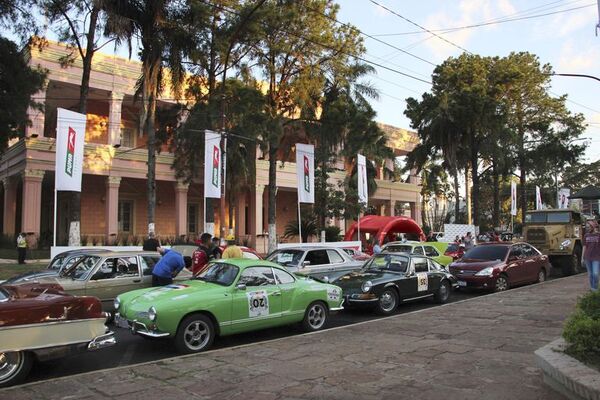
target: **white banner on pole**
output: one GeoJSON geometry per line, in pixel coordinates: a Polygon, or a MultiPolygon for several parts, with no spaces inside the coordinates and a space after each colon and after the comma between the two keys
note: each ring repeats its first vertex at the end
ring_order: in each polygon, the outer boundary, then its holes
{"type": "Polygon", "coordinates": [[[81,188],[86,121],[86,115],[70,111],[62,108],[57,109],[56,155],[55,166],[55,190],[60,191],[70,191],[81,192],[81,188]]]}
{"type": "Polygon", "coordinates": [[[296,159],[297,179],[298,201],[300,203],[314,203],[314,145],[311,145],[296,143],[296,159]]]}
{"type": "Polygon", "coordinates": [[[517,189],[516,182],[512,181],[511,182],[511,215],[516,216],[517,214],[517,189]]]}
{"type": "Polygon", "coordinates": [[[542,210],[543,206],[540,189],[539,186],[536,186],[536,210],[542,210]]]}
{"type": "Polygon", "coordinates": [[[569,207],[570,188],[562,188],[559,190],[558,197],[558,208],[563,209],[565,209],[569,207]]]}
{"type": "Polygon", "coordinates": [[[358,154],[357,159],[357,166],[358,188],[358,202],[366,206],[368,203],[368,191],[367,178],[366,159],[364,155],[358,154]]]}
{"type": "Polygon", "coordinates": [[[205,132],[205,157],[204,180],[204,198],[221,198],[221,175],[222,161],[220,144],[221,134],[207,130],[205,132]]]}

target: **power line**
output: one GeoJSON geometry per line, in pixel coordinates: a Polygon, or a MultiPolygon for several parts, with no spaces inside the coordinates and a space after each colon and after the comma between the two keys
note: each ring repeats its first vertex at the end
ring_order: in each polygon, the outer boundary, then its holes
{"type": "Polygon", "coordinates": [[[472,54],[471,52],[459,45],[458,45],[451,41],[426,28],[411,20],[382,4],[374,0],[368,0],[372,3],[382,8],[396,16],[425,31],[431,34],[449,44],[467,53],[472,54]]]}
{"type": "MultiPolygon", "coordinates": [[[[466,29],[470,29],[480,27],[494,25],[509,22],[539,18],[552,15],[569,12],[594,6],[595,2],[590,4],[552,12],[527,16],[512,18],[498,19],[480,23],[450,28],[443,28],[428,31],[431,33],[435,32],[448,33],[466,29]]],[[[421,31],[408,31],[410,32],[393,33],[372,35],[377,37],[398,36],[411,35],[420,33],[424,33],[421,31]]]]}

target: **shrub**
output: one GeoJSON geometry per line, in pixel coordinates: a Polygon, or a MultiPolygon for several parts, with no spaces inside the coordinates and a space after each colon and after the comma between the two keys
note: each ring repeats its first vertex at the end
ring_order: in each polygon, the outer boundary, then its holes
{"type": "Polygon", "coordinates": [[[335,242],[339,241],[341,230],[339,227],[335,226],[328,226],[324,229],[325,231],[325,238],[326,242],[335,242]]]}
{"type": "Polygon", "coordinates": [[[81,245],[86,246],[87,246],[88,242],[88,236],[86,235],[80,235],[80,241],[81,245]]]}
{"type": "Polygon", "coordinates": [[[567,320],[563,333],[563,337],[567,343],[566,353],[584,362],[592,364],[596,366],[600,365],[600,332],[600,293],[596,292],[590,292],[579,299],[576,312],[567,320]]]}

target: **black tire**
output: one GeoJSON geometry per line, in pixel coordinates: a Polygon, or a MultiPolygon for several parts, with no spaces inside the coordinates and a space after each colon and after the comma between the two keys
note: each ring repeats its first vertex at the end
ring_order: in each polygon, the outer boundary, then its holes
{"type": "Polygon", "coordinates": [[[442,304],[447,302],[449,298],[451,290],[451,288],[450,284],[447,280],[443,280],[440,282],[440,286],[438,290],[435,294],[434,297],[434,301],[439,304],[442,304]]]}
{"type": "Polygon", "coordinates": [[[195,353],[205,351],[211,347],[215,337],[215,328],[211,319],[207,316],[203,314],[194,314],[185,318],[180,322],[175,339],[175,345],[178,351],[185,354],[190,353],[195,353]]]}
{"type": "Polygon", "coordinates": [[[308,306],[305,312],[304,318],[302,322],[302,327],[305,332],[312,332],[320,330],[324,328],[328,322],[329,316],[329,311],[327,307],[323,302],[319,301],[315,301],[308,306]]]}
{"type": "Polygon", "coordinates": [[[573,275],[577,273],[582,270],[581,261],[581,250],[578,246],[575,247],[572,255],[563,257],[562,264],[562,270],[564,276],[569,276],[573,275]]]}
{"type": "Polygon", "coordinates": [[[538,273],[537,279],[537,283],[541,283],[545,281],[547,276],[546,270],[543,268],[542,267],[538,273]]]}
{"type": "Polygon", "coordinates": [[[496,292],[500,292],[508,290],[510,286],[509,285],[508,278],[506,275],[502,274],[496,279],[494,291],[496,292]]]}
{"type": "Polygon", "coordinates": [[[390,287],[383,290],[378,299],[377,303],[375,307],[376,312],[381,315],[389,315],[393,313],[396,309],[399,303],[399,298],[398,294],[395,289],[390,287]]]}
{"type": "Polygon", "coordinates": [[[32,367],[34,359],[33,355],[31,353],[23,351],[16,352],[0,353],[0,387],[8,387],[22,382],[28,375],[32,367]]]}

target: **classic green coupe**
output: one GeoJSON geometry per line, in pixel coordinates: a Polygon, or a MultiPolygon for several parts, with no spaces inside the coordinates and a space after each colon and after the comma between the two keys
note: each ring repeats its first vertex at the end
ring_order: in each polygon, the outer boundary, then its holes
{"type": "Polygon", "coordinates": [[[120,295],[115,299],[116,321],[117,326],[130,329],[134,333],[152,338],[163,337],[173,337],[177,350],[183,353],[199,352],[209,348],[218,334],[222,336],[288,324],[301,323],[306,331],[318,331],[326,325],[330,311],[342,310],[342,290],[335,285],[321,283],[310,278],[293,275],[280,266],[268,261],[241,259],[216,260],[196,278],[168,286],[137,290],[120,295]]]}

